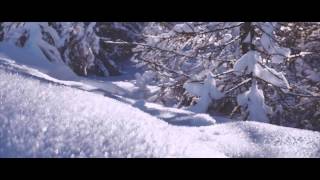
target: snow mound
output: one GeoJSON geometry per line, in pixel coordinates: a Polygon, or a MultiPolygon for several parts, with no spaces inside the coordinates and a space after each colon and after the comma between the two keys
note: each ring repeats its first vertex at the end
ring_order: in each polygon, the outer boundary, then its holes
{"type": "Polygon", "coordinates": [[[164,122],[129,105],[124,104],[113,99],[96,94],[68,87],[58,86],[33,79],[27,78],[16,73],[6,72],[0,68],[0,75],[1,79],[0,84],[0,157],[208,157],[225,157],[222,153],[218,152],[214,149],[208,149],[204,144],[192,143],[192,138],[187,135],[179,136],[185,134],[183,129],[173,127],[164,122]]]}
{"type": "Polygon", "coordinates": [[[184,116],[175,118],[173,121],[174,122],[178,124],[185,124],[189,126],[205,126],[212,125],[216,123],[215,119],[213,119],[210,115],[206,114],[191,114],[193,115],[184,116]]]}
{"type": "Polygon", "coordinates": [[[206,134],[207,141],[216,141],[218,147],[216,149],[223,152],[230,157],[242,157],[249,158],[253,157],[266,158],[303,158],[307,157],[316,158],[320,158],[320,133],[306,130],[284,127],[264,123],[254,122],[236,122],[232,123],[228,123],[215,125],[214,127],[206,129],[203,133],[206,134]],[[216,136],[213,138],[213,134],[216,136]]]}
{"type": "Polygon", "coordinates": [[[30,77],[31,77],[52,83],[56,83],[54,84],[69,86],[88,91],[95,92],[102,91],[106,93],[110,93],[122,95],[126,92],[114,83],[106,81],[97,81],[89,79],[82,77],[76,77],[71,80],[61,80],[53,77],[39,70],[23,64],[19,63],[14,60],[3,57],[4,56],[0,54],[0,68],[13,72],[18,72],[30,77]]]}
{"type": "MultiPolygon", "coordinates": [[[[320,157],[320,133],[316,132],[278,126],[256,122],[236,122],[197,127],[179,126],[169,124],[157,118],[153,115],[143,112],[137,108],[110,98],[94,93],[59,85],[38,79],[32,78],[18,71],[10,71],[0,66],[0,157],[320,157]]],[[[199,114],[188,117],[205,119],[209,117],[199,114]]],[[[150,108],[152,104],[145,105],[150,108]]]]}

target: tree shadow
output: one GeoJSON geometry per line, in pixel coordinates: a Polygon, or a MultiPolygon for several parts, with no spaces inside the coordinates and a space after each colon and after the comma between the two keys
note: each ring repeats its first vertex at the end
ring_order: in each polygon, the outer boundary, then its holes
{"type": "Polygon", "coordinates": [[[163,110],[150,107],[146,107],[146,102],[142,100],[139,101],[135,102],[132,106],[137,108],[153,116],[155,116],[160,119],[163,120],[169,124],[180,126],[197,126],[195,127],[213,125],[214,123],[207,118],[199,116],[195,116],[198,114],[192,113],[173,112],[169,110],[163,110]]]}

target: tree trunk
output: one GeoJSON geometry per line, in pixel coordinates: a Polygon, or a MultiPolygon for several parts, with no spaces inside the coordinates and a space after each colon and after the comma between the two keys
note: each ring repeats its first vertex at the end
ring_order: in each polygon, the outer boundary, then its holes
{"type": "Polygon", "coordinates": [[[254,29],[252,23],[253,22],[245,22],[240,28],[240,38],[241,40],[240,45],[242,53],[243,54],[247,53],[250,50],[254,49],[254,44],[253,46],[252,41],[254,34],[254,29]],[[249,42],[244,42],[250,33],[249,42]]]}

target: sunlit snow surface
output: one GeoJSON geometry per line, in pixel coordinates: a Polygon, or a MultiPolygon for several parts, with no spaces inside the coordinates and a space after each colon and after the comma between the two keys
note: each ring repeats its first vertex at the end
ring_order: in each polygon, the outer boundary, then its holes
{"type": "Polygon", "coordinates": [[[166,123],[143,112],[138,109],[104,96],[68,87],[55,85],[35,79],[25,77],[17,74],[0,69],[0,144],[0,157],[211,157],[224,157],[223,153],[218,152],[214,149],[208,149],[207,145],[194,140],[191,134],[186,133],[187,128],[182,128],[171,126],[166,123]]]}
{"type": "MultiPolygon", "coordinates": [[[[209,126],[197,127],[177,126],[169,124],[136,108],[129,105],[101,95],[69,87],[54,84],[27,76],[20,72],[9,71],[0,66],[0,157],[320,157],[320,133],[255,122],[238,122],[217,124],[209,126]]],[[[152,108],[161,110],[160,105],[154,105],[152,108]]]]}

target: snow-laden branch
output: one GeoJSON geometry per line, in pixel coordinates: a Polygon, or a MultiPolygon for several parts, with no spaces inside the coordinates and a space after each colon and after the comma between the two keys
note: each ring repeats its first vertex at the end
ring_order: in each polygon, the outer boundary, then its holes
{"type": "Polygon", "coordinates": [[[320,96],[310,95],[303,94],[291,92],[283,92],[286,94],[294,96],[306,97],[311,98],[319,98],[320,100],[320,96]]]}
{"type": "MultiPolygon", "coordinates": [[[[158,49],[157,50],[169,52],[179,56],[191,58],[196,58],[195,56],[191,56],[186,54],[181,53],[171,50],[159,48],[160,47],[149,45],[149,44],[133,42],[128,42],[120,41],[122,42],[116,41],[105,40],[102,42],[105,42],[107,44],[111,44],[128,45],[138,45],[154,49],[158,49]]],[[[101,38],[102,40],[105,38],[101,38]]]]}
{"type": "Polygon", "coordinates": [[[241,23],[234,25],[226,27],[214,29],[212,30],[203,31],[201,32],[202,31],[197,32],[193,31],[194,32],[177,32],[175,31],[176,34],[181,35],[189,35],[194,36],[201,35],[205,34],[218,32],[220,31],[232,29],[238,27],[240,27],[243,23],[242,21],[241,23]]]}
{"type": "Polygon", "coordinates": [[[230,93],[236,89],[246,84],[252,80],[252,78],[249,78],[243,81],[237,85],[231,88],[225,92],[225,94],[229,94],[230,93]]]}
{"type": "MultiPolygon", "coordinates": [[[[283,87],[276,86],[272,84],[274,87],[278,88],[279,91],[285,94],[295,96],[305,97],[314,98],[320,98],[320,96],[313,95],[309,95],[305,94],[295,93],[291,91],[285,91],[284,92],[283,87]]],[[[258,77],[254,77],[260,80],[265,82],[266,83],[270,84],[271,83],[267,81],[258,77]]],[[[292,90],[291,88],[290,90],[292,90]]]]}

